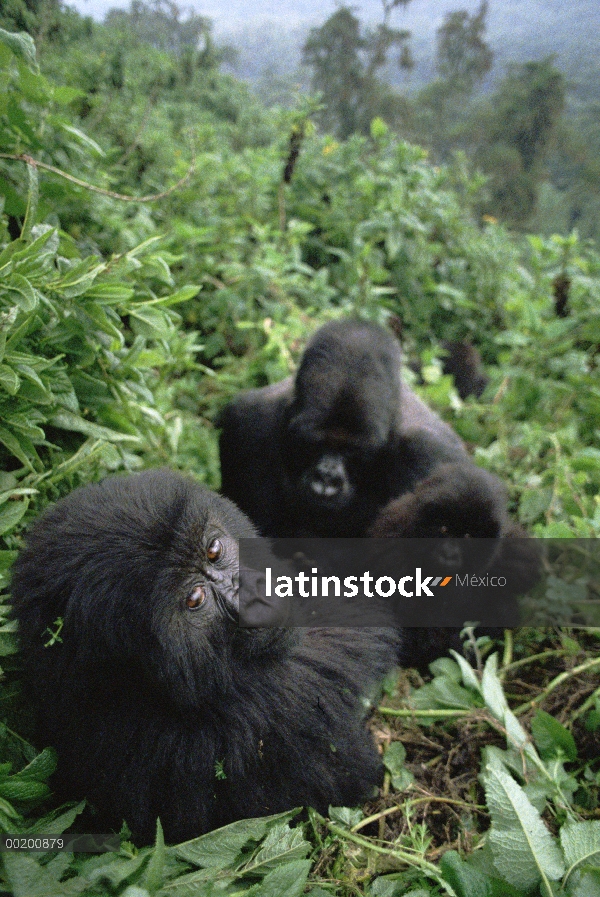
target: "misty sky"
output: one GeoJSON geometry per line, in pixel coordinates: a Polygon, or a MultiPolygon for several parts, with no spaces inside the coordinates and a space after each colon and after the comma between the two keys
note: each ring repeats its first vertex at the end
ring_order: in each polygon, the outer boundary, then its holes
{"type": "MultiPolygon", "coordinates": [[[[336,0],[254,0],[253,4],[245,0],[179,0],[183,10],[192,7],[197,12],[212,18],[216,32],[233,30],[255,19],[265,19],[293,25],[303,22],[321,23],[336,10],[336,0]]],[[[400,8],[394,14],[393,25],[421,31],[425,25],[427,30],[437,27],[441,22],[445,13],[456,8],[475,10],[479,5],[480,0],[433,0],[417,0],[404,9],[400,8]]],[[[80,13],[101,20],[110,7],[129,8],[131,0],[67,0],[68,5],[75,7],[80,13]]],[[[374,19],[381,20],[381,0],[350,0],[349,4],[363,20],[374,19]]]]}

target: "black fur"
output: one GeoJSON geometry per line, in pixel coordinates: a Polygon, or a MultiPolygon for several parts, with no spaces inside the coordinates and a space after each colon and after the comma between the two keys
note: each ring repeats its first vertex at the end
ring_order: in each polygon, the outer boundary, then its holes
{"type": "Polygon", "coordinates": [[[442,367],[443,373],[453,376],[456,389],[461,399],[465,399],[472,395],[480,398],[489,382],[489,378],[485,372],[481,356],[477,348],[467,341],[455,340],[443,340],[442,346],[446,353],[442,361],[442,367]]]}
{"type": "Polygon", "coordinates": [[[66,798],[87,797],[97,811],[97,827],[119,828],[125,818],[139,842],[151,841],[159,815],[168,841],[181,841],[243,817],[268,814],[305,804],[326,812],[329,805],[354,805],[367,796],[380,779],[380,763],[364,721],[363,699],[396,661],[396,637],[388,630],[240,630],[231,618],[237,598],[237,538],[255,535],[253,526],[233,504],[180,475],[164,470],[111,479],[79,489],[55,505],[35,524],[14,567],[12,589],[30,695],[38,714],[40,743],[56,745],[60,757],[56,783],[66,798]],[[219,538],[224,552],[219,560],[208,560],[208,546],[219,538]],[[51,645],[48,631],[59,617],[63,620],[60,640],[51,645]],[[186,604],[204,588],[205,604],[193,610],[186,604]]]}
{"type": "Polygon", "coordinates": [[[411,518],[416,536],[430,505],[439,490],[439,519],[447,511],[454,523],[462,514],[467,528],[463,535],[472,529],[480,507],[485,508],[485,535],[499,535],[505,521],[505,498],[497,481],[474,466],[457,435],[401,381],[400,345],[385,329],[359,321],[345,320],[327,324],[317,331],[307,346],[296,375],[275,385],[243,393],[224,409],[220,444],[223,493],[238,504],[264,535],[274,537],[303,536],[364,537],[382,509],[392,500],[410,494],[420,497],[412,503],[411,518]],[[460,501],[466,493],[472,503],[467,509],[453,505],[454,484],[460,484],[460,501]]]}
{"type": "MultiPolygon", "coordinates": [[[[483,470],[477,470],[477,476],[462,478],[456,475],[455,465],[443,465],[429,478],[418,485],[414,492],[392,501],[382,510],[369,531],[369,536],[376,538],[441,538],[440,555],[444,552],[444,539],[449,537],[453,558],[445,565],[451,572],[454,564],[461,565],[461,558],[456,556],[457,546],[456,537],[471,536],[485,542],[478,542],[478,558],[482,565],[480,573],[486,573],[491,577],[505,576],[511,585],[502,589],[502,610],[506,620],[504,626],[511,626],[518,617],[517,597],[533,587],[539,578],[540,558],[535,540],[529,539],[523,529],[506,518],[502,523],[501,538],[497,540],[498,510],[504,504],[504,491],[500,482],[483,470]],[[482,488],[476,488],[479,479],[482,488]]],[[[459,628],[425,627],[404,628],[399,660],[401,665],[415,667],[425,673],[430,662],[452,649],[462,651],[459,628]]],[[[502,636],[502,628],[478,629],[477,635],[486,634],[496,638],[502,636]]],[[[481,589],[477,589],[476,600],[482,600],[481,589]]],[[[467,593],[463,600],[470,600],[467,593]]]]}

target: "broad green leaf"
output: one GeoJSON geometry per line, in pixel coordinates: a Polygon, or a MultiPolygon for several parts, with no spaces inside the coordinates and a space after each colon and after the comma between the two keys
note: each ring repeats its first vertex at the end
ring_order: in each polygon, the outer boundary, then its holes
{"type": "Polygon", "coordinates": [[[0,536],[9,531],[17,525],[25,513],[29,503],[27,499],[23,501],[8,502],[0,510],[0,536]]]}
{"type": "Polygon", "coordinates": [[[16,294],[16,300],[18,304],[23,311],[28,313],[34,311],[38,304],[38,296],[28,279],[16,272],[11,278],[7,286],[10,293],[16,294]]]}
{"type": "Polygon", "coordinates": [[[28,801],[45,797],[50,793],[50,788],[46,784],[36,781],[22,780],[12,777],[13,778],[0,783],[0,795],[6,799],[11,800],[28,801]]]}
{"type": "Polygon", "coordinates": [[[164,336],[171,329],[171,321],[165,313],[157,308],[144,305],[140,305],[130,308],[130,315],[133,319],[132,324],[137,331],[148,337],[164,336]]]}
{"type": "Polygon", "coordinates": [[[275,867],[293,860],[304,859],[307,855],[311,848],[310,843],[304,839],[301,826],[292,830],[287,822],[283,822],[272,827],[267,834],[258,851],[240,872],[255,874],[262,874],[275,867]]]}
{"type": "Polygon", "coordinates": [[[8,450],[12,454],[20,460],[32,473],[34,469],[29,456],[27,452],[24,448],[22,442],[6,429],[0,426],[0,441],[8,450]]]}
{"type": "Polygon", "coordinates": [[[212,879],[210,870],[196,870],[198,871],[174,879],[163,885],[155,897],[245,897],[250,892],[246,883],[238,884],[233,874],[228,875],[221,873],[216,881],[212,879]]]}
{"type": "Polygon", "coordinates": [[[429,664],[429,668],[434,676],[445,676],[455,682],[459,683],[461,680],[461,670],[458,664],[449,657],[441,657],[429,664]]]}
{"type": "Polygon", "coordinates": [[[67,105],[74,100],[85,96],[85,92],[77,88],[66,86],[58,86],[53,88],[52,98],[58,105],[67,105]]]}
{"type": "Polygon", "coordinates": [[[481,693],[481,685],[476,673],[465,658],[457,652],[451,649],[450,653],[452,654],[459,666],[462,676],[463,683],[466,688],[475,690],[476,692],[481,693]]]}
{"type": "Polygon", "coordinates": [[[571,733],[557,720],[545,711],[538,709],[531,722],[531,729],[534,740],[542,759],[547,760],[562,756],[572,762],[577,761],[577,746],[571,733]]]}
{"type": "Polygon", "coordinates": [[[301,810],[298,809],[268,817],[241,820],[192,840],[179,845],[173,849],[178,857],[200,867],[224,869],[230,867],[239,857],[243,848],[250,843],[260,841],[274,824],[291,820],[301,810]]]}
{"type": "Polygon", "coordinates": [[[55,750],[51,748],[46,748],[40,753],[23,769],[17,774],[21,778],[47,779],[56,769],[57,758],[55,750]]]}
{"type": "Polygon", "coordinates": [[[104,439],[113,442],[139,442],[138,437],[118,432],[84,419],[79,416],[65,410],[52,416],[50,423],[54,426],[61,429],[77,432],[99,439],[104,439]]]}
{"type": "Polygon", "coordinates": [[[488,878],[465,862],[455,850],[450,850],[445,852],[440,863],[440,870],[444,878],[451,886],[458,897],[490,897],[491,887],[488,878]]]}
{"type": "Polygon", "coordinates": [[[82,891],[84,882],[78,883],[74,886],[68,881],[63,884],[47,869],[41,866],[32,856],[25,853],[8,851],[3,854],[3,863],[13,897],[72,897],[82,891]]]}
{"type": "Polygon", "coordinates": [[[311,864],[310,860],[297,860],[277,867],[268,873],[260,884],[254,886],[247,891],[248,897],[299,897],[303,894],[311,864]]]}
{"type": "Polygon", "coordinates": [[[583,874],[573,889],[569,891],[569,897],[600,897],[600,871],[593,870],[583,874]]]}
{"type": "Polygon", "coordinates": [[[445,676],[438,676],[431,682],[431,692],[440,706],[453,709],[471,709],[480,705],[481,701],[478,695],[474,695],[472,690],[463,687],[453,680],[445,676]]]}
{"type": "Polygon", "coordinates": [[[331,821],[347,828],[351,828],[359,823],[364,817],[364,813],[360,808],[338,807],[334,807],[330,806],[328,809],[328,816],[331,821]]]}
{"type": "MultiPolygon", "coordinates": [[[[108,882],[115,889],[119,888],[122,884],[135,875],[146,860],[147,852],[141,852],[136,856],[126,858],[109,854],[103,856],[104,862],[101,862],[89,871],[83,870],[87,882],[108,882]]],[[[98,893],[94,888],[91,893],[98,893]]],[[[100,893],[106,893],[105,888],[100,893]]]]}
{"type": "Polygon", "coordinates": [[[0,386],[11,395],[15,395],[18,391],[21,382],[17,373],[9,366],[4,364],[0,364],[0,386]]]}
{"type": "Polygon", "coordinates": [[[36,50],[34,42],[31,36],[24,32],[8,32],[0,27],[0,42],[7,46],[17,58],[22,60],[32,71],[37,72],[39,71],[36,55],[36,50]]]}
{"type": "Polygon", "coordinates": [[[488,838],[494,857],[495,866],[508,883],[525,890],[531,889],[541,881],[547,883],[560,879],[566,870],[560,849],[543,822],[539,813],[530,802],[522,789],[500,764],[490,763],[482,777],[492,824],[488,838]]]}
{"type": "Polygon", "coordinates": [[[567,867],[566,880],[580,867],[591,866],[600,867],[600,820],[578,822],[568,821],[560,829],[560,840],[563,850],[567,867]]]}

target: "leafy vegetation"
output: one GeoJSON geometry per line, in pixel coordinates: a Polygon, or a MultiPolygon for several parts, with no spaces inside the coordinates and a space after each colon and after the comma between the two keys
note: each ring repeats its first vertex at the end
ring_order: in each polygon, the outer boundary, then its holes
{"type": "MultiPolygon", "coordinates": [[[[459,155],[448,167],[432,167],[424,150],[398,140],[380,117],[345,142],[314,132],[314,101],[303,100],[290,112],[265,111],[244,87],[222,73],[207,40],[202,48],[175,41],[139,44],[121,16],[105,27],[60,14],[52,36],[45,33],[39,65],[30,35],[0,30],[0,457],[0,568],[5,589],[1,607],[0,832],[58,834],[76,825],[82,806],[56,806],[47,783],[56,762],[48,745],[31,745],[31,722],[19,694],[16,632],[9,615],[8,572],[26,525],[45,505],[76,486],[112,471],[167,464],[186,469],[211,486],[218,486],[215,416],[237,389],[276,381],[291,371],[308,333],[329,317],[352,314],[390,323],[402,334],[408,359],[421,362],[421,394],[453,424],[483,464],[509,484],[513,514],[538,536],[597,537],[600,529],[599,385],[600,256],[576,235],[517,238],[490,215],[480,218],[481,186],[459,155]],[[492,382],[480,401],[460,402],[450,378],[441,374],[441,339],[470,339],[481,351],[492,382]]],[[[373,725],[388,770],[383,791],[364,810],[332,809],[327,819],[312,812],[239,822],[184,845],[165,847],[159,825],[155,847],[139,850],[123,836],[120,854],[2,853],[2,888],[17,897],[83,895],[315,895],[502,897],[591,897],[600,891],[598,629],[507,634],[501,664],[489,642],[468,634],[475,661],[440,659],[426,683],[412,670],[391,681],[373,725]]],[[[576,570],[567,585],[597,594],[597,583],[580,584],[576,570]]],[[[47,641],[60,639],[59,623],[47,641]]]]}

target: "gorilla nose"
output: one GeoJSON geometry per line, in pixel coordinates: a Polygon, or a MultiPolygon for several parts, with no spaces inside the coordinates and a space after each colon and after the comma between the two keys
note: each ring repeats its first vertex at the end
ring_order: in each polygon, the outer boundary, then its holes
{"type": "Polygon", "coordinates": [[[317,495],[327,497],[332,497],[338,494],[345,488],[347,481],[346,474],[342,458],[334,456],[324,456],[317,465],[311,484],[313,490],[317,495]]]}

